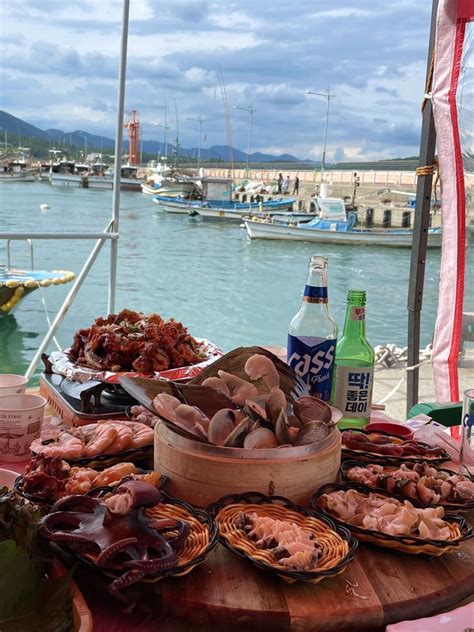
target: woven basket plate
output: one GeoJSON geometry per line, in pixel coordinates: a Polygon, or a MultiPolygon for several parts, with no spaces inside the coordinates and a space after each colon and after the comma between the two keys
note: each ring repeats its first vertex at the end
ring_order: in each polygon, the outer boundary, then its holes
{"type": "Polygon", "coordinates": [[[345,529],[341,530],[323,517],[314,516],[305,509],[303,514],[295,504],[292,508],[273,502],[239,503],[219,507],[219,503],[213,506],[217,511],[216,518],[219,528],[221,540],[227,548],[242,557],[250,561],[259,568],[273,571],[287,582],[302,581],[313,583],[317,583],[326,577],[341,573],[352,559],[357,543],[345,529]],[[276,561],[270,550],[258,548],[254,542],[248,538],[244,531],[237,526],[239,514],[243,511],[247,514],[254,512],[261,516],[266,516],[295,523],[305,531],[313,534],[321,546],[322,552],[314,570],[308,571],[301,571],[289,568],[276,561]]]}
{"type": "MultiPolygon", "coordinates": [[[[322,495],[340,490],[355,489],[364,494],[375,493],[379,496],[394,497],[387,492],[375,492],[366,486],[355,483],[342,484],[328,484],[319,489],[312,499],[311,504],[314,510],[320,511],[331,518],[337,523],[346,527],[356,536],[358,540],[368,542],[382,547],[394,549],[403,552],[413,554],[426,554],[432,556],[439,556],[456,549],[462,541],[469,539],[472,535],[472,528],[461,516],[454,514],[448,514],[445,519],[451,534],[449,540],[430,540],[412,536],[395,536],[376,531],[363,528],[340,519],[326,508],[322,495]]],[[[420,503],[410,500],[415,507],[420,507],[420,503]]]]}
{"type": "MultiPolygon", "coordinates": [[[[218,532],[217,525],[206,512],[195,508],[182,501],[167,497],[158,505],[146,510],[146,516],[153,519],[171,518],[185,521],[189,523],[190,531],[186,539],[176,550],[178,565],[144,577],[141,581],[147,583],[155,583],[167,577],[187,575],[196,567],[204,562],[209,554],[218,542],[218,532]]],[[[120,569],[108,568],[99,568],[95,563],[93,557],[87,554],[82,555],[73,551],[66,545],[59,545],[78,559],[107,576],[115,579],[125,572],[120,569]]],[[[176,531],[170,531],[165,535],[171,539],[176,536],[176,531]]]]}
{"type": "MultiPolygon", "coordinates": [[[[418,497],[416,500],[425,507],[436,507],[441,506],[448,510],[459,512],[467,511],[474,508],[474,499],[461,501],[441,501],[437,503],[423,503],[418,497]]],[[[348,478],[348,473],[351,468],[356,467],[366,467],[373,463],[365,463],[361,461],[350,461],[345,461],[341,464],[340,473],[341,479],[346,482],[356,482],[348,478]]],[[[413,462],[403,462],[398,465],[388,465],[384,466],[383,474],[388,475],[399,468],[402,463],[408,466],[413,466],[413,462]]],[[[403,489],[397,489],[391,492],[392,496],[403,501],[406,500],[413,501],[412,497],[403,494],[403,489]]],[[[386,492],[387,490],[382,487],[373,487],[365,483],[358,483],[366,486],[369,491],[376,492],[386,492]]],[[[452,475],[459,474],[450,470],[438,467],[429,462],[430,467],[435,467],[436,470],[452,475]]],[[[469,480],[467,476],[465,480],[469,480]]]]}
{"type": "MultiPolygon", "coordinates": [[[[382,464],[399,464],[404,461],[406,462],[419,463],[426,461],[430,464],[442,463],[452,458],[443,450],[442,456],[432,457],[420,455],[415,455],[399,456],[383,454],[370,451],[370,443],[362,450],[350,449],[344,445],[344,432],[350,432],[360,433],[366,436],[373,434],[379,434],[393,438],[395,444],[405,441],[400,437],[383,431],[369,432],[362,429],[353,430],[342,430],[342,460],[353,459],[366,463],[370,462],[382,464]]],[[[428,448],[433,447],[421,441],[416,441],[420,446],[428,448]]]]}

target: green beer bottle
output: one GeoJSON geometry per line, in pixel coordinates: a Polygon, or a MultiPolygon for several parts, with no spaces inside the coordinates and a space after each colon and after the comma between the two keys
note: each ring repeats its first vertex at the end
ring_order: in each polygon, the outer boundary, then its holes
{"type": "Polygon", "coordinates": [[[370,417],[373,385],[374,361],[374,352],[367,340],[365,334],[365,314],[366,292],[359,290],[348,290],[347,307],[343,334],[337,343],[332,394],[332,403],[343,412],[343,416],[338,425],[340,429],[349,428],[363,428],[368,422],[370,417]]]}

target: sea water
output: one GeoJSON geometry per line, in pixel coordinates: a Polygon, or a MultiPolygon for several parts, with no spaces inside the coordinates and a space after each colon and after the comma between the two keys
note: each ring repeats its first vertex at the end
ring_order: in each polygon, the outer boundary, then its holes
{"type": "MultiPolygon", "coordinates": [[[[240,345],[285,345],[288,323],[302,299],[301,279],[305,277],[308,258],[314,253],[328,257],[332,315],[341,327],[343,322],[347,290],[352,286],[367,290],[367,337],[373,346],[389,342],[405,347],[407,335],[407,298],[410,258],[410,249],[316,244],[297,242],[250,240],[237,222],[213,222],[165,213],[152,203],[152,198],[139,193],[121,192],[119,255],[116,310],[124,308],[153,312],[182,321],[193,335],[210,339],[226,351],[240,345]]],[[[65,187],[53,187],[45,182],[29,183],[0,183],[0,231],[102,231],[111,217],[112,192],[65,187]],[[42,211],[43,203],[51,208],[42,211]]],[[[48,327],[46,313],[53,319],[70,288],[69,284],[35,291],[20,303],[12,316],[0,316],[0,372],[23,373],[48,327]]],[[[69,346],[76,331],[91,324],[96,317],[107,314],[108,278],[111,245],[107,242],[56,335],[58,346],[65,348],[69,346]]],[[[68,269],[78,274],[95,241],[42,241],[34,241],[35,268],[40,269],[68,269]]],[[[439,251],[430,249],[428,253],[421,334],[421,345],[431,342],[437,306],[439,251]]],[[[11,244],[12,266],[29,268],[29,250],[26,242],[16,241],[11,244]]],[[[5,241],[0,241],[0,264],[6,263],[5,241]]]]}

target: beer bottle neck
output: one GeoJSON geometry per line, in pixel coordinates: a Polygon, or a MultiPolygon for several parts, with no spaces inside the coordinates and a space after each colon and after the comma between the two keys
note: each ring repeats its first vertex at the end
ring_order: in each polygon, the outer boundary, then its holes
{"type": "Polygon", "coordinates": [[[322,269],[312,270],[310,269],[304,291],[303,303],[316,304],[328,304],[328,299],[327,276],[326,270],[322,269]]]}

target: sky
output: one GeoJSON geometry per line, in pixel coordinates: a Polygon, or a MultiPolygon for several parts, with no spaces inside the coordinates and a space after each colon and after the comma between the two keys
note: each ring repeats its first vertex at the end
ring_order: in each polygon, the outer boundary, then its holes
{"type": "MultiPolygon", "coordinates": [[[[233,107],[254,108],[251,150],[277,154],[286,152],[301,158],[320,159],[323,148],[327,98],[309,95],[304,91],[325,92],[328,86],[335,97],[331,99],[326,161],[382,159],[418,155],[421,120],[420,105],[423,95],[432,0],[294,0],[290,3],[279,0],[130,0],[130,16],[125,110],[138,109],[143,139],[163,141],[165,102],[168,108],[169,138],[176,134],[175,103],[177,107],[180,139],[184,147],[198,146],[200,124],[185,117],[204,117],[202,126],[203,146],[226,145],[227,139],[224,107],[219,81],[219,71],[224,79],[231,118],[233,145],[247,152],[250,114],[233,107]]],[[[0,0],[0,108],[43,129],[82,130],[110,137],[114,136],[117,96],[122,4],[121,0],[83,0],[73,3],[62,0],[0,0]]]]}

